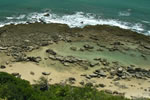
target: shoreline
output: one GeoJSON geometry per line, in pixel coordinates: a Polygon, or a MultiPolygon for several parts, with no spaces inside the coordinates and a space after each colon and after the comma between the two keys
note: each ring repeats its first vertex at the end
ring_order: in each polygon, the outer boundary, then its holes
{"type": "Polygon", "coordinates": [[[138,33],[112,26],[105,25],[87,26],[83,28],[71,28],[64,24],[49,24],[36,23],[32,24],[28,24],[10,25],[0,28],[0,67],[0,71],[2,71],[15,74],[17,78],[20,74],[22,78],[30,81],[33,85],[34,81],[32,80],[38,80],[40,76],[45,76],[53,80],[49,83],[54,84],[58,83],[63,84],[68,84],[77,86],[81,86],[87,83],[91,83],[100,90],[107,90],[116,91],[119,93],[123,93],[126,97],[130,98],[135,97],[145,97],[150,98],[150,59],[150,36],[146,36],[138,33]]]}

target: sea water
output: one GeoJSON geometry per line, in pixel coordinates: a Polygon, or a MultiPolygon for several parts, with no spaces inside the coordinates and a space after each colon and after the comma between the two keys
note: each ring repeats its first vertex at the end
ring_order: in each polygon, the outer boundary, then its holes
{"type": "Polygon", "coordinates": [[[117,26],[121,28],[128,29],[147,35],[150,35],[150,0],[0,0],[0,27],[2,27],[5,25],[12,24],[10,23],[17,24],[31,22],[31,23],[43,21],[47,23],[59,23],[66,24],[72,28],[75,27],[80,27],[82,28],[87,25],[106,25],[117,26]]]}

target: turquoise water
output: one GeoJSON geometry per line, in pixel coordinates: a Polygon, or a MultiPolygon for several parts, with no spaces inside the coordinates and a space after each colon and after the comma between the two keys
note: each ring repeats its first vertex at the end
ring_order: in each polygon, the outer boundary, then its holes
{"type": "Polygon", "coordinates": [[[0,26],[2,26],[5,24],[16,23],[24,23],[27,21],[33,22],[40,21],[39,19],[41,19],[46,22],[49,23],[62,23],[67,24],[71,27],[83,27],[86,25],[106,24],[116,26],[118,26],[122,28],[129,29],[142,33],[146,34],[150,34],[150,0],[0,0],[0,26]],[[43,16],[47,13],[51,16],[43,16]]]}

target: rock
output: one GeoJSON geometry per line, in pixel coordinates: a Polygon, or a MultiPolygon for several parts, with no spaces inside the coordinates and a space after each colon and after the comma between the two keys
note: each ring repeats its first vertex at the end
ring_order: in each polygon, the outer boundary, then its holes
{"type": "Polygon", "coordinates": [[[49,72],[42,72],[43,75],[47,75],[45,76],[52,74],[49,72]]]}
{"type": "Polygon", "coordinates": [[[99,84],[99,87],[104,88],[106,86],[103,84],[99,84]]]}
{"type": "Polygon", "coordinates": [[[62,64],[65,66],[69,66],[69,64],[65,62],[62,64]]]}
{"type": "Polygon", "coordinates": [[[113,94],[115,94],[115,95],[120,93],[118,91],[114,91],[113,94]]]}
{"type": "Polygon", "coordinates": [[[25,54],[21,53],[14,53],[12,56],[15,58],[16,62],[26,61],[27,59],[25,54]]]}
{"type": "Polygon", "coordinates": [[[94,47],[87,44],[83,46],[85,49],[93,49],[94,47]]]}
{"type": "Polygon", "coordinates": [[[40,45],[43,46],[48,46],[49,45],[48,41],[42,41],[40,45]]]}
{"type": "Polygon", "coordinates": [[[109,94],[113,94],[114,93],[110,90],[105,90],[104,92],[109,94]]]}
{"type": "Polygon", "coordinates": [[[78,49],[83,52],[84,51],[86,50],[83,48],[78,49]]]}
{"type": "Polygon", "coordinates": [[[150,51],[150,45],[144,45],[145,50],[146,49],[149,49],[150,51]]]}
{"type": "Polygon", "coordinates": [[[89,76],[84,76],[88,79],[91,79],[91,77],[89,76]]]}
{"type": "Polygon", "coordinates": [[[131,73],[135,73],[135,70],[131,67],[127,67],[127,72],[131,73]]]}
{"type": "Polygon", "coordinates": [[[7,67],[5,65],[1,65],[0,67],[1,69],[5,69],[7,67]]]}
{"type": "Polygon", "coordinates": [[[101,58],[94,58],[95,61],[101,61],[103,59],[101,58]]]}
{"type": "Polygon", "coordinates": [[[122,43],[118,41],[119,42],[114,42],[113,45],[124,45],[122,43]]]}
{"type": "Polygon", "coordinates": [[[110,70],[110,75],[115,76],[117,73],[117,71],[113,69],[110,70]]]}
{"type": "Polygon", "coordinates": [[[143,70],[140,68],[135,68],[136,73],[137,72],[141,72],[143,70]]]}
{"type": "Polygon", "coordinates": [[[52,55],[49,55],[49,59],[56,60],[56,57],[52,55]]]}
{"type": "Polygon", "coordinates": [[[44,16],[48,17],[49,16],[51,15],[48,13],[47,12],[44,16]]]}
{"type": "Polygon", "coordinates": [[[89,76],[92,78],[97,77],[99,76],[96,74],[90,74],[89,76]]]}
{"type": "Polygon", "coordinates": [[[122,73],[123,72],[123,68],[121,67],[120,66],[117,70],[118,73],[122,73]]]}
{"type": "Polygon", "coordinates": [[[71,81],[75,81],[77,80],[73,77],[69,77],[69,79],[67,80],[71,81]]]}
{"type": "Polygon", "coordinates": [[[79,60],[72,56],[66,56],[68,57],[64,57],[63,60],[65,62],[74,63],[78,61],[79,60]]]}
{"type": "Polygon", "coordinates": [[[7,50],[9,48],[5,47],[0,47],[0,50],[7,50]]]}
{"type": "Polygon", "coordinates": [[[54,51],[50,49],[48,49],[47,48],[46,53],[48,53],[52,55],[56,55],[57,53],[54,51]]]}
{"type": "Polygon", "coordinates": [[[18,73],[12,73],[13,76],[20,78],[22,76],[18,73]]]}
{"type": "Polygon", "coordinates": [[[68,80],[70,84],[74,84],[76,80],[74,77],[70,77],[68,80]]]}
{"type": "Polygon", "coordinates": [[[97,36],[91,36],[90,39],[98,41],[96,40],[99,40],[97,36]]]}
{"type": "Polygon", "coordinates": [[[143,78],[142,75],[141,75],[138,73],[136,73],[135,76],[136,78],[141,79],[143,78]]]}
{"type": "Polygon", "coordinates": [[[82,85],[86,84],[84,82],[84,81],[78,82],[82,85]]]}
{"type": "Polygon", "coordinates": [[[90,67],[94,67],[95,66],[100,64],[98,63],[90,63],[90,67]]]}
{"type": "Polygon", "coordinates": [[[100,48],[98,49],[96,50],[98,51],[104,51],[104,50],[100,48]]]}
{"type": "Polygon", "coordinates": [[[75,47],[70,47],[71,50],[76,51],[78,49],[75,47]]]}
{"type": "Polygon", "coordinates": [[[31,71],[30,73],[31,75],[35,75],[35,73],[31,71]]]}
{"type": "Polygon", "coordinates": [[[79,75],[82,76],[86,77],[88,75],[84,74],[79,75]]]}
{"type": "Polygon", "coordinates": [[[103,71],[102,70],[97,74],[103,77],[106,77],[108,75],[103,71]]]}
{"type": "Polygon", "coordinates": [[[24,40],[25,43],[30,43],[30,40],[24,40]]]}
{"type": "Polygon", "coordinates": [[[41,57],[27,57],[28,60],[34,62],[38,63],[42,60],[41,57]]]}
{"type": "Polygon", "coordinates": [[[89,82],[85,84],[85,86],[92,87],[93,85],[93,83],[89,82]]]}

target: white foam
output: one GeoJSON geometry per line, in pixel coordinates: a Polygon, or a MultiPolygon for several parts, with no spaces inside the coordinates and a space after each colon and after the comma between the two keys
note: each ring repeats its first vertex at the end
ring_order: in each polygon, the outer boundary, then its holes
{"type": "Polygon", "coordinates": [[[150,22],[148,21],[143,20],[142,22],[149,24],[150,22]]]}
{"type": "Polygon", "coordinates": [[[119,12],[119,16],[130,16],[132,14],[128,11],[122,11],[124,12],[119,12]]]}
{"type": "Polygon", "coordinates": [[[102,19],[101,17],[97,18],[95,18],[96,15],[88,13],[86,14],[82,12],[78,12],[74,14],[70,15],[67,15],[59,16],[55,14],[51,13],[45,12],[47,13],[39,13],[33,12],[35,13],[32,13],[28,15],[21,15],[17,17],[7,17],[7,19],[10,19],[11,21],[7,23],[3,24],[0,24],[0,27],[4,27],[2,26],[7,25],[14,23],[13,24],[17,25],[15,24],[21,24],[21,23],[25,24],[27,21],[32,23],[39,22],[44,21],[42,22],[49,23],[57,23],[66,24],[71,28],[78,27],[82,28],[87,25],[106,25],[117,26],[124,29],[130,29],[137,32],[141,32],[144,31],[142,24],[138,23],[132,24],[128,22],[125,22],[114,19],[102,19]],[[48,16],[44,16],[48,13],[50,15],[48,16]],[[15,21],[12,21],[11,19],[16,19],[15,21]],[[16,21],[17,19],[18,21],[16,21]],[[24,19],[26,20],[23,20],[24,19]]]}
{"type": "Polygon", "coordinates": [[[18,20],[23,19],[27,16],[23,14],[23,15],[16,16],[10,17],[6,17],[6,19],[10,20],[17,19],[18,20]]]}
{"type": "Polygon", "coordinates": [[[17,17],[15,18],[17,19],[23,19],[27,16],[25,15],[21,15],[17,17]]]}
{"type": "Polygon", "coordinates": [[[12,17],[6,17],[6,19],[11,20],[15,18],[12,17]]]}
{"type": "Polygon", "coordinates": [[[66,24],[72,28],[75,27],[80,27],[82,28],[87,25],[106,25],[117,26],[124,29],[130,29],[139,31],[143,31],[144,29],[142,28],[142,24],[136,23],[137,24],[132,24],[127,22],[123,22],[118,20],[110,19],[99,19],[101,18],[97,19],[96,20],[95,15],[91,14],[87,13],[89,14],[85,14],[82,12],[78,12],[72,15],[69,15],[59,16],[55,14],[49,14],[49,16],[43,16],[47,13],[34,13],[30,14],[27,18],[29,21],[36,22],[40,22],[40,20],[41,20],[47,23],[57,23],[66,24]]]}

